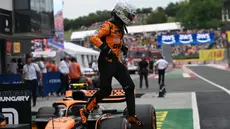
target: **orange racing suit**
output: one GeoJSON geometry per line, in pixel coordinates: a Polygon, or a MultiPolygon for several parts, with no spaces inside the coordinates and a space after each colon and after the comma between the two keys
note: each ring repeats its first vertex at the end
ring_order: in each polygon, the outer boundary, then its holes
{"type": "MultiPolygon", "coordinates": [[[[99,30],[98,29],[94,35],[90,37],[90,42],[94,44],[95,46],[99,48],[103,43],[105,43],[111,48],[113,52],[116,56],[119,61],[120,61],[120,53],[122,45],[122,42],[123,34],[119,28],[114,24],[110,23],[112,22],[107,21],[101,26],[99,30]]],[[[108,59],[109,62],[113,61],[110,59],[108,59]]]]}
{"type": "Polygon", "coordinates": [[[108,45],[108,46],[112,51],[114,55],[116,60],[108,58],[106,54],[102,49],[98,60],[98,64],[100,76],[100,90],[97,91],[89,101],[85,108],[80,110],[81,117],[82,119],[82,123],[86,123],[87,121],[87,117],[86,112],[88,112],[92,111],[101,100],[106,97],[110,95],[112,90],[111,81],[112,83],[112,78],[114,77],[118,80],[125,92],[128,111],[129,117],[128,121],[132,123],[132,122],[138,124],[138,120],[135,116],[135,107],[134,84],[131,78],[125,65],[122,64],[120,60],[120,53],[122,46],[122,39],[124,34],[124,30],[120,29],[112,20],[110,21],[106,21],[94,35],[90,37],[90,42],[94,44],[95,46],[99,48],[103,45],[108,45]]]}

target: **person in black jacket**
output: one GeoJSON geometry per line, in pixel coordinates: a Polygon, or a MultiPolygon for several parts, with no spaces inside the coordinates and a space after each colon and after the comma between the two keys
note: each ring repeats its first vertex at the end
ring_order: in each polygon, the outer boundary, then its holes
{"type": "Polygon", "coordinates": [[[153,69],[154,65],[154,60],[152,58],[149,62],[149,67],[150,73],[153,73],[154,71],[154,67],[153,69]]]}
{"type": "Polygon", "coordinates": [[[148,87],[148,63],[145,58],[146,57],[142,57],[142,59],[138,64],[139,68],[140,82],[140,88],[142,88],[142,81],[144,77],[145,80],[146,87],[148,90],[149,85],[148,87]]]}

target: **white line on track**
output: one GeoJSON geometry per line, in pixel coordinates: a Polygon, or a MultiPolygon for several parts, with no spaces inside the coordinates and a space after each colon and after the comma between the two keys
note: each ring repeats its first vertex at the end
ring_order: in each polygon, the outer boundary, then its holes
{"type": "MultiPolygon", "coordinates": [[[[200,129],[200,125],[199,114],[198,108],[197,105],[198,107],[197,103],[196,94],[194,91],[192,94],[192,100],[193,116],[193,121],[194,129],[200,129]]],[[[230,91],[224,87],[213,82],[199,75],[190,69],[188,67],[187,70],[195,75],[201,79],[207,82],[216,87],[221,89],[226,92],[230,95],[230,91]]]]}
{"type": "Polygon", "coordinates": [[[194,92],[192,92],[192,102],[193,116],[193,125],[194,129],[200,129],[200,123],[199,114],[197,102],[196,93],[194,92]]]}
{"type": "Polygon", "coordinates": [[[216,87],[221,89],[226,92],[230,95],[230,91],[226,88],[211,81],[199,75],[193,71],[191,69],[187,68],[189,71],[201,79],[211,84],[216,87]]]}

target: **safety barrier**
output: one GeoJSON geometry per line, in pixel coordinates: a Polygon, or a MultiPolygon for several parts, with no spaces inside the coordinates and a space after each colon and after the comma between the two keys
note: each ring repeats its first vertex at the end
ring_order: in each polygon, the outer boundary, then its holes
{"type": "Polygon", "coordinates": [[[199,53],[199,59],[203,61],[208,61],[213,60],[217,61],[224,60],[225,54],[224,55],[225,49],[211,49],[209,50],[200,50],[199,53]]]}
{"type": "Polygon", "coordinates": [[[190,63],[193,64],[199,64],[203,62],[204,61],[202,61],[199,59],[187,59],[183,60],[173,60],[173,68],[182,67],[182,66],[190,63]]]}
{"type": "MultiPolygon", "coordinates": [[[[61,83],[60,78],[60,73],[58,72],[51,72],[49,73],[43,74],[43,79],[42,83],[43,89],[43,94],[44,96],[48,96],[49,93],[56,92],[60,86],[61,83]]],[[[4,74],[0,75],[0,84],[16,84],[23,83],[22,79],[22,75],[18,74],[14,75],[16,74],[4,74]]],[[[39,91],[39,90],[40,89],[36,90],[39,91]]]]}

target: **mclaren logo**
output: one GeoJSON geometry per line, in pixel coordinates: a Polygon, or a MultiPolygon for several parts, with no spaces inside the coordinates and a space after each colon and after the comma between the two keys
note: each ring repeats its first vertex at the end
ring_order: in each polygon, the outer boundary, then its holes
{"type": "Polygon", "coordinates": [[[19,116],[17,110],[13,108],[2,108],[2,113],[4,116],[5,117],[8,119],[8,124],[19,124],[19,116]]]}

